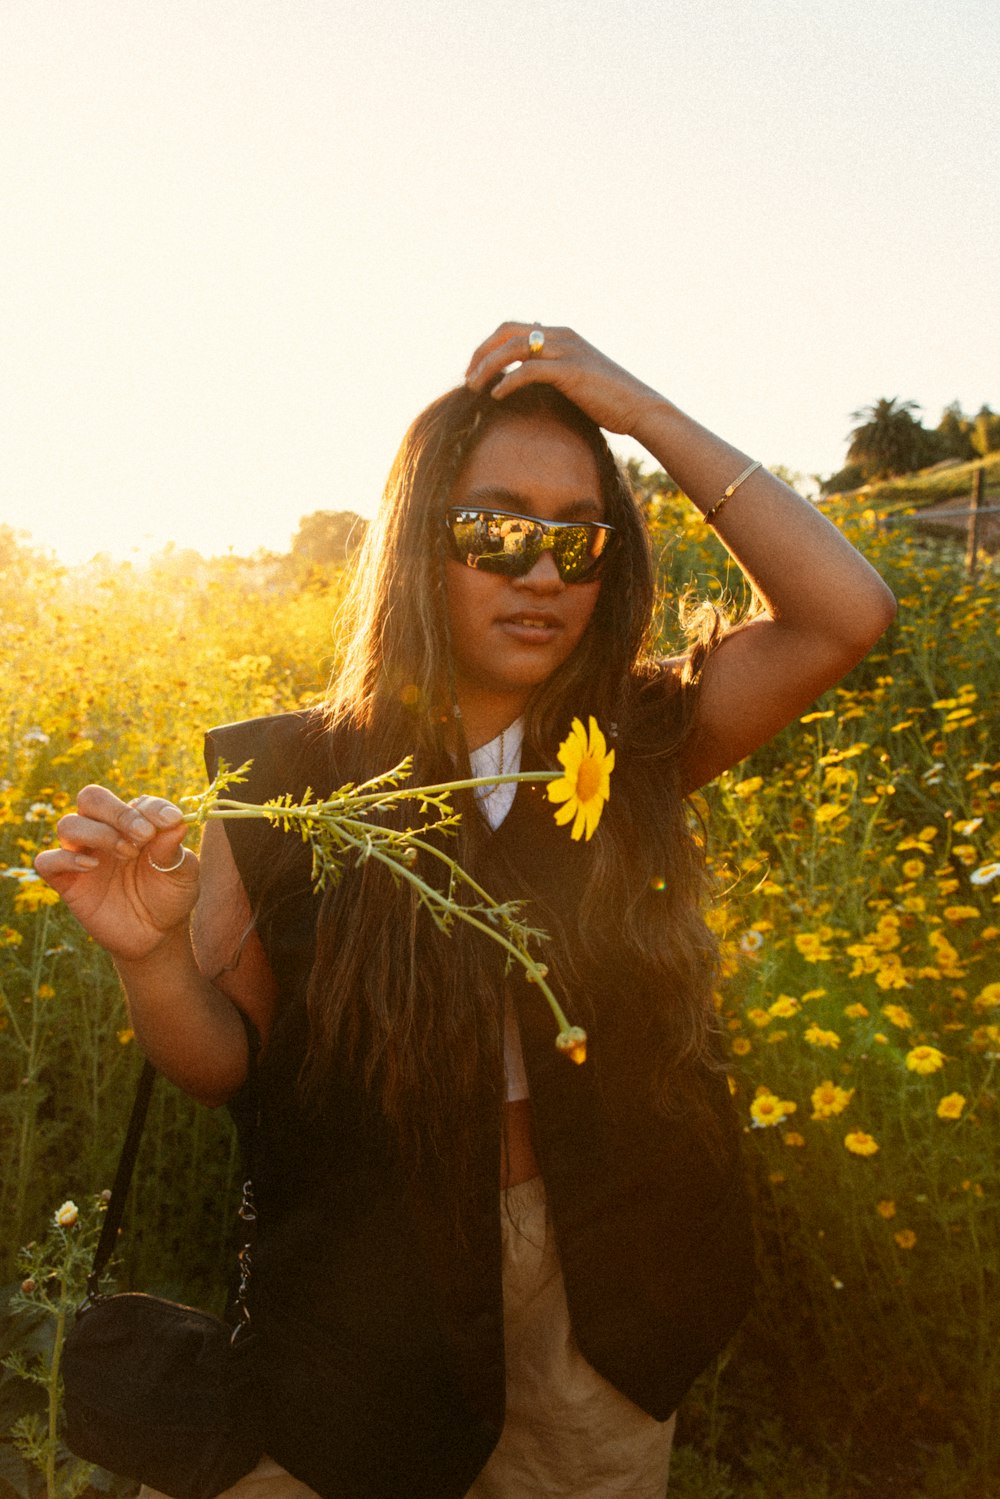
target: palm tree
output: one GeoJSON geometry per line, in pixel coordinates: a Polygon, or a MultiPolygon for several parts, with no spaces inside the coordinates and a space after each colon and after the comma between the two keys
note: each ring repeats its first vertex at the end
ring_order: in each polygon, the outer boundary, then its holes
{"type": "Polygon", "coordinates": [[[914,420],[912,412],[920,409],[917,402],[880,398],[872,405],[852,413],[852,420],[860,424],[851,430],[847,461],[859,465],[867,480],[876,480],[911,471],[919,466],[922,452],[924,431],[919,420],[914,420]]]}

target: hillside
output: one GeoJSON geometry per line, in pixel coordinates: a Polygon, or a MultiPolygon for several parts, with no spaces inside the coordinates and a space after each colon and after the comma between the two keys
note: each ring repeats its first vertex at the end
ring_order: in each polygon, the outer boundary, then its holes
{"type": "Polygon", "coordinates": [[[966,498],[971,494],[974,470],[981,465],[984,469],[984,504],[1000,504],[1000,453],[992,453],[982,460],[963,462],[949,460],[926,469],[865,485],[849,493],[867,497],[873,508],[887,514],[897,511],[932,506],[949,499],[966,498]]]}
{"type": "MultiPolygon", "coordinates": [[[[862,500],[872,511],[890,521],[919,513],[918,529],[925,534],[965,536],[968,522],[967,512],[972,492],[974,471],[981,465],[984,471],[983,510],[1000,509],[1000,453],[991,453],[983,460],[964,462],[947,461],[924,470],[865,485],[846,494],[862,500]]],[[[983,514],[979,528],[979,542],[983,550],[993,553],[1000,551],[1000,513],[983,514]]]]}

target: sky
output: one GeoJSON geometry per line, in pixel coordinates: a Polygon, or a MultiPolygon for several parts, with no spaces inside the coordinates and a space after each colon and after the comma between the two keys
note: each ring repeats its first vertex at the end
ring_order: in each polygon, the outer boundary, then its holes
{"type": "MultiPolygon", "coordinates": [[[[286,549],[301,517],[321,508],[372,513],[402,434],[421,407],[461,379],[471,350],[505,317],[571,326],[701,421],[767,464],[826,475],[843,465],[852,412],[886,395],[916,400],[932,426],[946,403],[1000,408],[1000,30],[992,0],[504,0],[363,0],[0,0],[0,521],[73,563],[99,552],[135,559],[170,542],[210,555],[286,549]]],[[[646,456],[633,443],[615,440],[623,456],[646,456]]]]}

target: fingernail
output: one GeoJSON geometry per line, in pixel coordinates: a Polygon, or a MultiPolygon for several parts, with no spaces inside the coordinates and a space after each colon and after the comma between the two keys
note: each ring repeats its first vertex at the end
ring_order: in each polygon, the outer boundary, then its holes
{"type": "Polygon", "coordinates": [[[138,816],[131,822],[131,831],[133,835],[145,838],[152,836],[155,831],[154,826],[143,816],[138,816]]]}
{"type": "Polygon", "coordinates": [[[132,859],[138,857],[139,851],[134,844],[124,839],[119,839],[115,847],[115,853],[120,857],[127,859],[132,859]]]}
{"type": "Polygon", "coordinates": [[[100,860],[94,856],[83,854],[75,854],[73,860],[73,864],[75,868],[82,870],[92,870],[99,867],[100,860]]]}
{"type": "Polygon", "coordinates": [[[161,827],[172,826],[183,817],[182,810],[172,804],[168,803],[154,811],[151,815],[161,827]]]}

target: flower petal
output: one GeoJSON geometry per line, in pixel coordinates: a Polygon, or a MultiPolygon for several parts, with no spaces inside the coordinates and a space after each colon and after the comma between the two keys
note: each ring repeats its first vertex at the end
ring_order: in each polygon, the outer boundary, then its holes
{"type": "Polygon", "coordinates": [[[553,802],[564,802],[575,794],[575,783],[567,777],[563,777],[548,783],[547,788],[547,796],[553,802]]]}

